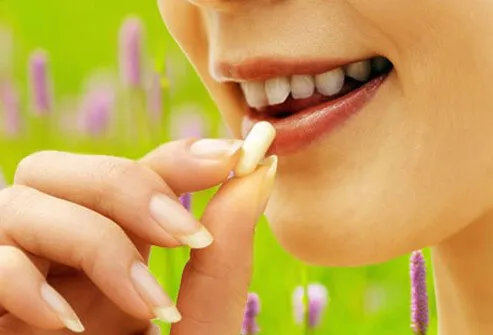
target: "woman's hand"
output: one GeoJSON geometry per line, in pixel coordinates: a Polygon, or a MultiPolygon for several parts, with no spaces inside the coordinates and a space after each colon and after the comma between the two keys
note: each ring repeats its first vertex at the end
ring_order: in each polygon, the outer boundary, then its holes
{"type": "Polygon", "coordinates": [[[276,163],[274,159],[248,177],[227,180],[210,202],[200,224],[179,204],[177,196],[183,193],[202,190],[224,182],[237,162],[240,142],[212,140],[185,140],[165,144],[137,162],[114,157],[77,155],[59,152],[41,152],[28,157],[19,164],[13,187],[0,191],[0,334],[67,334],[63,328],[81,329],[77,315],[83,323],[87,334],[123,335],[144,334],[149,328],[149,319],[158,317],[171,323],[180,318],[173,303],[152,278],[146,266],[151,245],[171,248],[186,244],[195,249],[183,275],[178,304],[183,319],[172,328],[172,335],[231,335],[239,332],[251,271],[251,260],[254,228],[267,202],[275,173],[276,163]]]}

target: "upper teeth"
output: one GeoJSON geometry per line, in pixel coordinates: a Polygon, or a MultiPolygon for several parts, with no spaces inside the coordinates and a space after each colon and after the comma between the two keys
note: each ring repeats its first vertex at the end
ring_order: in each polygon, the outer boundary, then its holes
{"type": "Polygon", "coordinates": [[[290,82],[291,87],[292,95],[294,99],[302,99],[307,98],[313,95],[315,88],[315,81],[313,76],[307,75],[295,75],[291,77],[291,84],[290,82]]]}
{"type": "Polygon", "coordinates": [[[248,105],[254,108],[259,108],[267,105],[267,98],[266,91],[264,87],[264,82],[256,81],[247,82],[241,83],[241,86],[248,105]]]}
{"type": "MultiPolygon", "coordinates": [[[[242,82],[241,85],[247,104],[251,107],[258,109],[270,105],[275,105],[283,103],[290,95],[295,99],[303,99],[308,98],[314,94],[315,89],[321,94],[328,96],[338,95],[343,88],[346,76],[362,82],[367,81],[370,77],[372,70],[372,62],[369,60],[364,60],[317,75],[294,75],[290,77],[279,77],[263,81],[252,81],[242,82]]],[[[375,71],[382,71],[376,67],[382,67],[382,61],[375,62],[375,71]]]]}
{"type": "Polygon", "coordinates": [[[274,105],[283,103],[288,97],[291,92],[290,80],[286,77],[279,77],[277,78],[270,79],[265,82],[265,90],[267,98],[269,105],[274,105]]]}
{"type": "Polygon", "coordinates": [[[331,71],[321,74],[315,76],[316,87],[319,92],[324,95],[331,96],[339,93],[344,85],[344,81],[345,77],[344,72],[342,68],[338,68],[331,71]]]}
{"type": "Polygon", "coordinates": [[[348,76],[359,81],[367,81],[371,73],[371,65],[370,61],[361,61],[348,65],[346,69],[346,72],[348,76]]]}

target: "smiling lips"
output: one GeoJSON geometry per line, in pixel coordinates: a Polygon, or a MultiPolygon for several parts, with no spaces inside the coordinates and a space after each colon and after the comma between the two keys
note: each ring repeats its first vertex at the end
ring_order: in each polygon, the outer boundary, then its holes
{"type": "Polygon", "coordinates": [[[365,60],[341,66],[321,63],[285,63],[262,61],[254,62],[240,66],[224,66],[216,71],[229,80],[239,81],[245,101],[246,116],[243,123],[244,135],[257,121],[270,121],[276,129],[277,136],[269,152],[281,155],[289,154],[301,150],[322,136],[329,133],[363,108],[374,95],[392,69],[392,64],[386,59],[382,57],[377,57],[370,60],[365,60]]]}

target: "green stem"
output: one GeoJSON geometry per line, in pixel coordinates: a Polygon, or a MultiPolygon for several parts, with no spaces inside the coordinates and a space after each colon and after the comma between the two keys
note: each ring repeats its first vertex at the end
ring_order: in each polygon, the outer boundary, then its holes
{"type": "Polygon", "coordinates": [[[175,282],[176,274],[174,273],[175,267],[175,256],[173,252],[173,250],[166,250],[166,265],[161,269],[163,278],[166,278],[166,281],[168,289],[169,290],[173,292],[175,291],[177,287],[177,283],[175,282]]]}

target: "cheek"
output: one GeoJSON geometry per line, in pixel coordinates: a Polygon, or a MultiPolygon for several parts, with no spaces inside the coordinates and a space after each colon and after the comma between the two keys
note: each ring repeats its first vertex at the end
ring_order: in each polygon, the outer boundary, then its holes
{"type": "Polygon", "coordinates": [[[239,137],[241,133],[242,106],[238,97],[239,93],[235,85],[228,85],[217,82],[209,75],[209,63],[210,59],[207,28],[206,27],[211,24],[207,16],[200,9],[189,2],[184,0],[159,0],[161,14],[168,29],[185,54],[217,105],[223,114],[225,122],[230,128],[235,136],[239,137]]]}
{"type": "Polygon", "coordinates": [[[206,33],[203,28],[203,23],[201,13],[198,8],[187,1],[181,0],[159,0],[158,4],[161,15],[168,30],[190,61],[202,72],[207,68],[207,56],[208,50],[206,33]]]}

